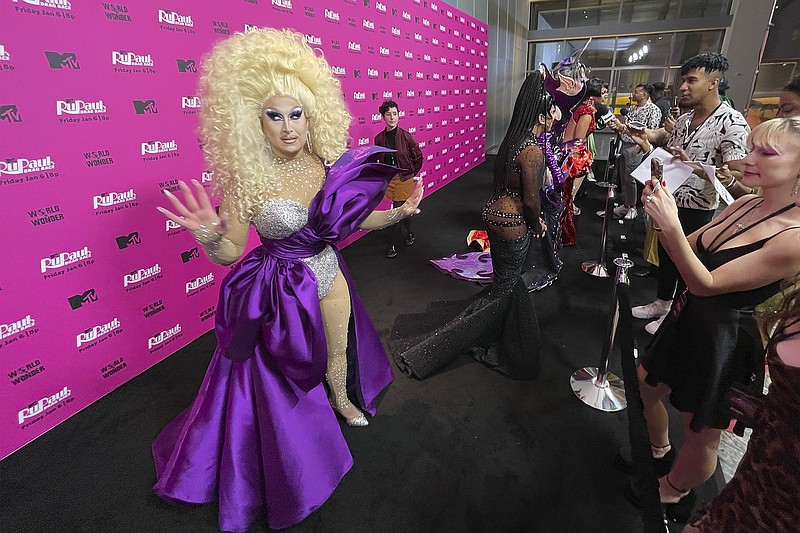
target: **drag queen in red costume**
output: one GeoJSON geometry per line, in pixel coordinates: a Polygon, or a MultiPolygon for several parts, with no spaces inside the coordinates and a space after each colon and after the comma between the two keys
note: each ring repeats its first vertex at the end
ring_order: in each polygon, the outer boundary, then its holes
{"type": "Polygon", "coordinates": [[[565,128],[562,146],[567,156],[564,166],[564,172],[566,179],[564,190],[564,202],[565,206],[562,218],[562,246],[572,246],[577,243],[574,216],[581,212],[574,204],[574,198],[582,183],[584,178],[591,169],[593,157],[588,147],[587,139],[596,129],[595,115],[596,111],[595,105],[602,103],[607,92],[602,80],[593,77],[585,82],[585,91],[586,99],[573,110],[571,117],[565,128]]]}

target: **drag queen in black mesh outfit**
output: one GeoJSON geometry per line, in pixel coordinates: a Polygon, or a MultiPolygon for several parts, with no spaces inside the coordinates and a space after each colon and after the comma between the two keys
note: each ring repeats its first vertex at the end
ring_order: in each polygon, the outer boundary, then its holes
{"type": "Polygon", "coordinates": [[[517,98],[508,131],[499,149],[494,168],[494,190],[483,211],[483,218],[489,235],[494,276],[491,286],[466,301],[433,302],[425,313],[399,316],[393,329],[390,344],[392,353],[399,368],[408,375],[422,379],[429,376],[461,354],[469,352],[477,360],[509,377],[516,379],[533,379],[538,371],[539,330],[535,312],[521,275],[531,241],[547,235],[547,228],[541,217],[540,191],[546,180],[545,151],[537,144],[537,137],[544,133],[558,117],[558,110],[544,89],[542,75],[537,71],[526,78],[517,98]]]}

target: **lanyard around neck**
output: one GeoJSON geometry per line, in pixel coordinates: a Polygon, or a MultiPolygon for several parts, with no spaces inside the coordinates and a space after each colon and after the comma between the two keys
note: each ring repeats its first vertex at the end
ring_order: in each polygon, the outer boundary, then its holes
{"type": "Polygon", "coordinates": [[[690,135],[689,130],[694,114],[692,114],[692,118],[687,121],[686,126],[686,131],[682,145],[683,149],[687,149],[697,134],[698,131],[700,131],[710,118],[714,116],[719,108],[721,107],[722,103],[721,101],[708,116],[704,119],[702,123],[695,128],[690,135]]]}

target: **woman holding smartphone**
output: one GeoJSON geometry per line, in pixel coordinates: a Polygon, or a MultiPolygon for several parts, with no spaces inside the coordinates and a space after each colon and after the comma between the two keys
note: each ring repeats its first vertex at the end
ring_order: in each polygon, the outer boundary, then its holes
{"type": "MultiPolygon", "coordinates": [[[[748,194],[738,199],[713,221],[685,237],[682,231],[675,199],[658,174],[647,184],[641,197],[645,212],[652,218],[662,244],[685,281],[687,290],[677,298],[643,355],[639,372],[642,399],[654,458],[663,468],[673,454],[668,433],[668,416],[662,401],[669,394],[672,405],[683,413],[684,443],[673,464],[659,480],[661,501],[671,519],[686,521],[694,503],[693,489],[711,477],[716,468],[718,447],[721,431],[729,426],[731,416],[726,398],[734,382],[749,384],[764,368],[763,351],[753,312],[755,306],[778,292],[781,280],[795,278],[800,262],[800,211],[795,204],[800,190],[800,117],[768,121],[755,128],[748,139],[750,151],[743,161],[745,186],[761,188],[761,196],[748,194]]],[[[637,492],[634,487],[630,494],[635,500],[637,492]]]]}

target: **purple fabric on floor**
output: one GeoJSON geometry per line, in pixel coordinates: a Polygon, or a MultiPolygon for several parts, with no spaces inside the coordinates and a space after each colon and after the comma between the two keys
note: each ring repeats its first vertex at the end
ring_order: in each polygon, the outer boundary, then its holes
{"type": "Polygon", "coordinates": [[[468,253],[462,253],[438,259],[434,259],[428,260],[431,264],[443,273],[450,275],[457,279],[487,284],[492,282],[493,276],[493,270],[490,252],[470,252],[468,253]]]}
{"type": "MultiPolygon", "coordinates": [[[[309,267],[301,260],[352,234],[380,201],[395,168],[373,162],[376,154],[389,150],[365,146],[345,153],[329,170],[325,183],[310,205],[308,225],[286,239],[266,239],[235,266],[222,283],[215,328],[218,345],[194,403],[166,427],[152,445],[157,481],[153,491],[166,499],[199,504],[219,499],[219,528],[225,531],[243,531],[265,515],[270,528],[285,528],[299,522],[324,503],[354,462],[328,399],[324,383],[327,361],[326,343],[315,278],[309,267]]],[[[350,287],[352,312],[348,348],[349,364],[355,366],[354,401],[371,414],[375,413],[375,397],[392,381],[392,373],[384,350],[340,257],[340,267],[350,287]]]]}

